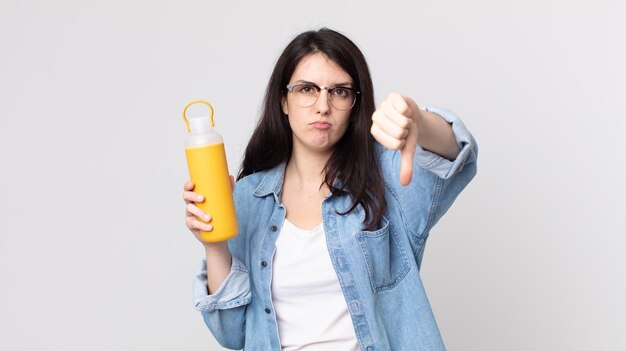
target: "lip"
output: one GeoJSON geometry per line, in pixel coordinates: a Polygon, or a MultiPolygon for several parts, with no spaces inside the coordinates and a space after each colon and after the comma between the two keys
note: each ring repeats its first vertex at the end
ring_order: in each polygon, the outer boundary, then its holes
{"type": "Polygon", "coordinates": [[[328,129],[333,125],[329,123],[322,121],[316,121],[309,124],[316,129],[324,129],[322,130],[328,129]]]}

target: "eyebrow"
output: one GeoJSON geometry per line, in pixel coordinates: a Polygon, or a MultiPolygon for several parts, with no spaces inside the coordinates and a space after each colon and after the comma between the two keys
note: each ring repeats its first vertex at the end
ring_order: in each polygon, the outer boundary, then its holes
{"type": "MultiPolygon", "coordinates": [[[[333,85],[332,86],[332,87],[343,86],[348,86],[352,87],[353,85],[353,83],[349,82],[343,82],[341,83],[337,83],[333,85]]],[[[301,83],[314,85],[319,86],[317,83],[312,82],[304,80],[297,80],[296,83],[301,83]]]]}

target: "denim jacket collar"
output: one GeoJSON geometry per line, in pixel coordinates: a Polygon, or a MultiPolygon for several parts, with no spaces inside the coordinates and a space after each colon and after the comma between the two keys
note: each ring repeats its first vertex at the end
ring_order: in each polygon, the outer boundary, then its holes
{"type": "Polygon", "coordinates": [[[267,170],[265,175],[255,190],[253,195],[257,197],[263,197],[273,193],[275,199],[277,203],[280,203],[280,195],[282,188],[286,163],[285,161],[277,166],[267,170]]]}
{"type": "MultiPolygon", "coordinates": [[[[253,195],[257,197],[264,197],[268,195],[273,194],[276,202],[280,204],[280,197],[283,183],[284,179],[284,175],[286,166],[286,161],[283,161],[282,163],[266,171],[266,173],[260,183],[254,191],[253,195]]],[[[343,185],[338,176],[333,182],[333,186],[336,188],[341,189],[343,185]]],[[[327,197],[331,196],[330,192],[327,197]]]]}

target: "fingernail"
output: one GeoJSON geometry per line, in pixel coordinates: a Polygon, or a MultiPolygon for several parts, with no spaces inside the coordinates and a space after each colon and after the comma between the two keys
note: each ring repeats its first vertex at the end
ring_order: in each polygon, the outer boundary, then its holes
{"type": "Polygon", "coordinates": [[[206,215],[203,217],[205,221],[209,221],[210,220],[210,216],[208,215],[206,215]]]}

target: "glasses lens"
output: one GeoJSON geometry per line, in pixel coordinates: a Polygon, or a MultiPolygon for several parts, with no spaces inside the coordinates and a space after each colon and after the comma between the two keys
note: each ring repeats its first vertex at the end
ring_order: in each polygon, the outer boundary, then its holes
{"type": "Polygon", "coordinates": [[[330,100],[330,104],[334,107],[340,110],[347,110],[353,107],[355,102],[356,96],[354,91],[348,88],[341,87],[337,87],[329,90],[330,94],[329,95],[330,100]]]}
{"type": "Polygon", "coordinates": [[[293,89],[293,94],[294,102],[299,106],[304,107],[308,107],[314,104],[317,100],[319,96],[319,91],[317,87],[312,85],[301,84],[303,85],[296,85],[293,89]]]}

